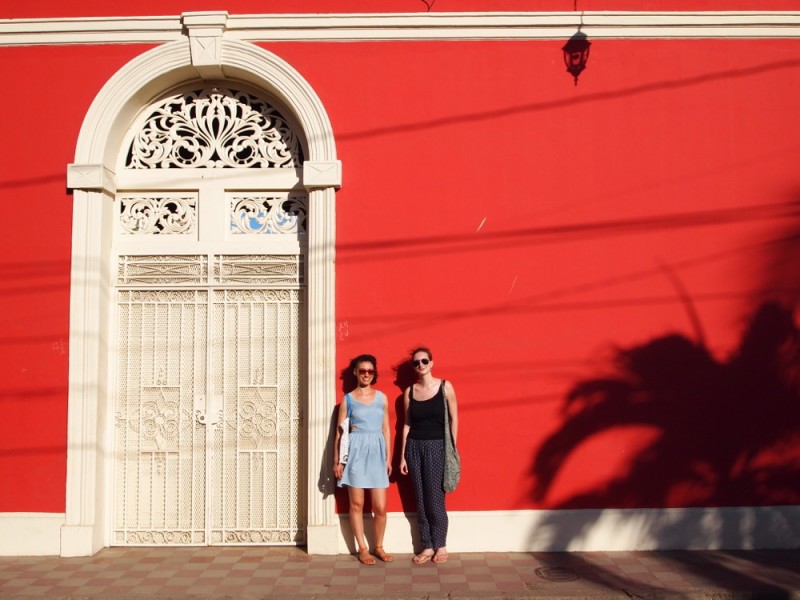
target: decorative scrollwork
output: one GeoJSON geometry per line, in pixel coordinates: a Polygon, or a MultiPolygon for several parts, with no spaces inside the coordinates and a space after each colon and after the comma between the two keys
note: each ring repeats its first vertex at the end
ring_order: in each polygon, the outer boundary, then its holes
{"type": "Polygon", "coordinates": [[[152,544],[162,544],[166,545],[179,544],[188,544],[192,543],[192,531],[128,531],[126,534],[126,543],[131,545],[152,544]]]}
{"type": "Polygon", "coordinates": [[[256,302],[279,303],[291,303],[298,302],[300,298],[298,290],[279,290],[224,290],[224,300],[228,302],[256,302]]]}
{"type": "Polygon", "coordinates": [[[300,143],[284,117],[266,101],[243,91],[215,88],[208,90],[198,90],[174,95],[155,104],[130,144],[125,167],[133,169],[196,168],[296,168],[302,166],[303,158],[300,143]]]}
{"type": "Polygon", "coordinates": [[[153,440],[162,439],[172,439],[177,436],[179,429],[178,423],[180,414],[178,403],[169,401],[159,404],[151,401],[145,402],[142,406],[142,429],[141,433],[142,437],[153,440]]]}
{"type": "Polygon", "coordinates": [[[230,216],[230,226],[232,234],[304,234],[306,230],[307,207],[305,197],[299,196],[280,197],[252,196],[244,197],[238,196],[233,198],[233,203],[230,216]]]}
{"type": "MultiPolygon", "coordinates": [[[[143,441],[154,443],[157,449],[175,448],[178,442],[179,433],[191,426],[191,414],[188,410],[181,408],[178,401],[168,399],[162,389],[157,389],[155,398],[143,399],[140,405],[135,408],[131,414],[131,418],[127,420],[130,428],[138,433],[143,441]]],[[[161,456],[156,456],[157,461],[165,458],[161,456]]],[[[163,374],[156,377],[167,377],[163,374]]]]}
{"type": "Polygon", "coordinates": [[[274,402],[263,399],[258,393],[258,402],[251,400],[243,401],[240,408],[240,427],[239,429],[241,437],[251,439],[258,447],[264,442],[275,437],[277,432],[276,405],[274,402]]]}
{"type": "Polygon", "coordinates": [[[297,538],[298,531],[282,530],[227,530],[224,536],[226,543],[247,543],[254,544],[263,543],[286,544],[292,542],[297,538]]]}
{"type": "Polygon", "coordinates": [[[235,283],[293,285],[303,283],[302,261],[298,255],[217,255],[215,260],[213,277],[217,283],[235,283]]]}
{"type": "Polygon", "coordinates": [[[117,283],[123,285],[155,285],[159,286],[191,283],[200,284],[207,282],[208,272],[207,257],[203,255],[190,255],[186,256],[174,255],[148,255],[144,256],[124,255],[119,258],[117,283]]]}
{"type": "Polygon", "coordinates": [[[195,230],[197,217],[196,206],[196,199],[192,197],[154,197],[143,196],[139,197],[120,197],[120,223],[124,232],[131,234],[189,234],[195,230]]]}

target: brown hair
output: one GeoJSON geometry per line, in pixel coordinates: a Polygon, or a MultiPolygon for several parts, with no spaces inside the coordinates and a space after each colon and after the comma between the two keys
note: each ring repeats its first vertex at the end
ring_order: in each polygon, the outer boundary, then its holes
{"type": "Polygon", "coordinates": [[[419,352],[425,352],[430,360],[434,360],[431,352],[429,348],[424,346],[419,346],[417,347],[411,351],[410,355],[413,360],[414,355],[419,352]]]}

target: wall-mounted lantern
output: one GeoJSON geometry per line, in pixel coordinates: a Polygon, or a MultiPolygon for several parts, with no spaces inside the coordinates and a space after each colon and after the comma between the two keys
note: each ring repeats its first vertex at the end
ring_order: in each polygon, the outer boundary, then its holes
{"type": "Polygon", "coordinates": [[[586,67],[589,55],[589,51],[591,43],[588,40],[588,36],[579,30],[570,38],[562,48],[566,69],[574,78],[575,85],[577,86],[579,75],[586,67]]]}

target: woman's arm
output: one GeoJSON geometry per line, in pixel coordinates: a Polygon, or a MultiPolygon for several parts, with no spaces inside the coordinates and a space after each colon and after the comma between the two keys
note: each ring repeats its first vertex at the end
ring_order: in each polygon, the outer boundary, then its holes
{"type": "Polygon", "coordinates": [[[454,388],[449,380],[446,380],[445,385],[445,392],[447,397],[450,425],[452,435],[453,443],[457,445],[458,429],[458,418],[457,397],[454,388]]]}
{"type": "Polygon", "coordinates": [[[391,436],[389,418],[389,407],[388,396],[384,403],[384,411],[382,431],[385,439],[386,453],[386,461],[387,475],[391,475],[392,468],[391,461],[391,436]]]}
{"type": "Polygon", "coordinates": [[[409,388],[406,388],[403,399],[404,409],[403,408],[404,415],[401,450],[401,457],[399,466],[401,473],[405,475],[408,474],[408,469],[406,461],[406,448],[407,438],[410,428],[410,423],[409,406],[410,402],[409,397],[409,388]]]}
{"type": "Polygon", "coordinates": [[[340,452],[341,430],[340,425],[347,415],[347,404],[346,399],[343,399],[339,406],[334,444],[334,450],[333,471],[336,479],[341,479],[343,474],[344,466],[339,462],[340,458],[340,452]]]}

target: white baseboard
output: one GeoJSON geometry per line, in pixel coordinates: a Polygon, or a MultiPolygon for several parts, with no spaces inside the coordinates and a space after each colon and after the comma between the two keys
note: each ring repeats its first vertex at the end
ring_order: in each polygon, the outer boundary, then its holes
{"type": "Polygon", "coordinates": [[[0,556],[27,556],[60,555],[60,531],[65,522],[65,513],[0,513],[0,556]]]}
{"type": "MultiPolygon", "coordinates": [[[[644,509],[613,509],[538,511],[533,510],[449,512],[448,549],[457,552],[601,551],[755,549],[800,548],[800,506],[644,509]]],[[[385,546],[395,552],[411,551],[412,547],[419,549],[415,514],[391,513],[388,518],[385,546]]],[[[338,551],[345,553],[354,551],[347,515],[342,515],[342,536],[338,551]]],[[[368,518],[365,524],[369,538],[372,523],[368,518]]]]}
{"type": "MultiPolygon", "coordinates": [[[[513,511],[450,511],[448,550],[460,552],[592,551],[758,549],[800,549],[800,506],[758,507],[647,509],[615,509],[544,511],[527,510],[513,511]]],[[[0,556],[61,555],[61,533],[66,517],[61,513],[0,513],[0,556]]],[[[419,549],[415,514],[389,513],[385,543],[387,550],[400,553],[419,549]]],[[[341,554],[355,551],[347,514],[341,515],[336,544],[341,554]]],[[[332,536],[327,535],[328,543],[315,551],[326,554],[334,551],[332,536]]],[[[364,523],[371,543],[372,522],[368,517],[364,523]]]]}

